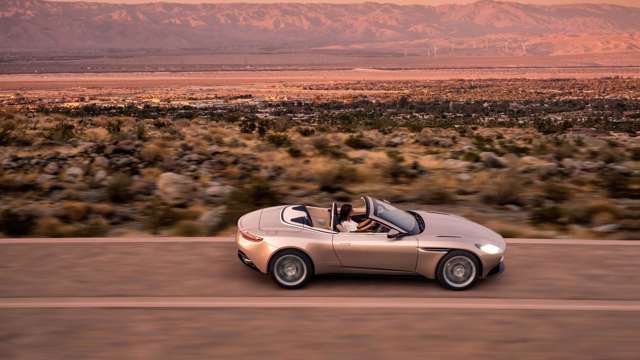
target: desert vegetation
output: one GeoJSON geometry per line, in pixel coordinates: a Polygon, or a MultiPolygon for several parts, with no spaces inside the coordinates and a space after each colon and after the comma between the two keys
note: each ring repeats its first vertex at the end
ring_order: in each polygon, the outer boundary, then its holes
{"type": "Polygon", "coordinates": [[[121,104],[114,100],[101,102],[77,98],[73,105],[59,103],[59,94],[33,100],[24,95],[4,99],[0,114],[0,232],[5,236],[112,236],[139,234],[183,235],[187,236],[210,235],[232,230],[238,216],[253,209],[281,203],[329,204],[333,200],[348,201],[365,193],[384,198],[405,207],[454,212],[490,226],[506,236],[638,238],[640,231],[640,101],[640,80],[613,78],[596,80],[379,82],[308,85],[309,91],[377,89],[384,95],[327,99],[266,100],[246,95],[198,104],[141,102],[121,104]]]}

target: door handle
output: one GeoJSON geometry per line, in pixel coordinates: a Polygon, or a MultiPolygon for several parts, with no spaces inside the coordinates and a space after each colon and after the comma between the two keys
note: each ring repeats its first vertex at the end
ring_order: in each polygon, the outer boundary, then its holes
{"type": "Polygon", "coordinates": [[[341,243],[340,244],[340,245],[345,246],[351,246],[351,243],[349,242],[343,242],[341,243]]]}

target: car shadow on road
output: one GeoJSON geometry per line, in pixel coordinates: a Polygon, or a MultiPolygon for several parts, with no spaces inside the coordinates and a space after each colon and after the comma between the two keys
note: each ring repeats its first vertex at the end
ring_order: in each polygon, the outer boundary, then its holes
{"type": "Polygon", "coordinates": [[[438,284],[434,281],[418,275],[386,275],[364,274],[325,274],[321,275],[317,275],[312,282],[314,285],[323,286],[330,284],[336,286],[338,285],[347,287],[352,286],[360,287],[375,286],[392,286],[396,285],[406,287],[420,287],[436,285],[438,284]]]}

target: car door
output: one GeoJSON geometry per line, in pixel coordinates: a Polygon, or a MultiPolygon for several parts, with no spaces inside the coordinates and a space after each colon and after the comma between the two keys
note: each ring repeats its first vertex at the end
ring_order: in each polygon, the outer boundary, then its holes
{"type": "Polygon", "coordinates": [[[341,265],[345,267],[368,269],[402,271],[414,272],[416,267],[417,255],[417,238],[414,236],[406,236],[389,240],[386,233],[368,233],[340,232],[333,235],[333,241],[334,249],[341,265]]]}

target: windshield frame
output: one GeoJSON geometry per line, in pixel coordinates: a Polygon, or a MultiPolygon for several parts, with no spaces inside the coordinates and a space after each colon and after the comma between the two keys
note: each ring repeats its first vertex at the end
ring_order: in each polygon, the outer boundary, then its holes
{"type": "Polygon", "coordinates": [[[422,229],[418,221],[413,213],[405,210],[400,209],[392,205],[388,202],[367,196],[363,197],[365,201],[367,213],[367,217],[382,223],[395,229],[403,233],[414,235],[420,233],[422,229]],[[383,206],[390,211],[397,212],[398,215],[403,216],[405,220],[411,219],[412,224],[410,229],[406,229],[405,226],[400,226],[408,224],[397,224],[393,218],[377,216],[376,211],[380,206],[383,206]]]}

